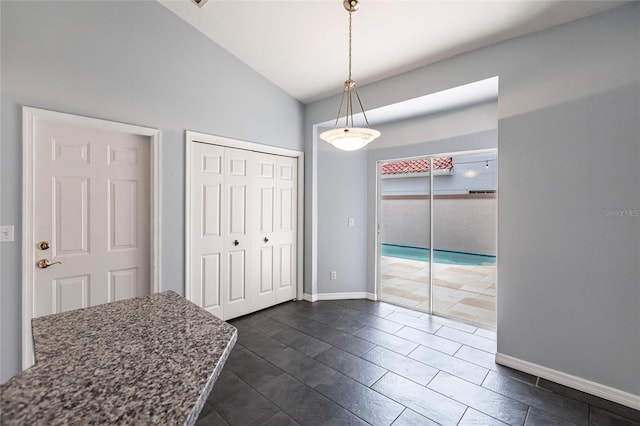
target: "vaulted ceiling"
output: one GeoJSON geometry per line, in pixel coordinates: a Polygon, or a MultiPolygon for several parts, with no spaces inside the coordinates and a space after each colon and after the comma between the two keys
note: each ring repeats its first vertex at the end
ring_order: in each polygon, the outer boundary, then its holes
{"type": "MultiPolygon", "coordinates": [[[[461,53],[588,16],[621,5],[627,1],[515,0],[486,1],[482,0],[360,0],[360,10],[353,14],[353,77],[360,86],[454,56],[461,53]]],[[[210,0],[201,8],[189,0],[158,0],[166,7],[262,75],[302,102],[307,103],[340,93],[347,75],[348,55],[348,15],[340,0],[292,0],[278,1],[210,0]]]]}

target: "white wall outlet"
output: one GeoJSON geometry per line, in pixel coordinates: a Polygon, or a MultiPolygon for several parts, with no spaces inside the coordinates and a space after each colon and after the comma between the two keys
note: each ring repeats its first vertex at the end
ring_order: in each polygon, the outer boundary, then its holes
{"type": "Polygon", "coordinates": [[[330,274],[330,279],[332,280],[336,280],[337,278],[337,272],[335,271],[331,271],[330,274]]]}
{"type": "Polygon", "coordinates": [[[355,225],[355,218],[353,217],[349,217],[348,220],[348,226],[350,227],[354,227],[355,225]]]}
{"type": "Polygon", "coordinates": [[[14,226],[10,225],[3,225],[5,226],[0,226],[0,242],[9,242],[14,241],[14,226]]]}

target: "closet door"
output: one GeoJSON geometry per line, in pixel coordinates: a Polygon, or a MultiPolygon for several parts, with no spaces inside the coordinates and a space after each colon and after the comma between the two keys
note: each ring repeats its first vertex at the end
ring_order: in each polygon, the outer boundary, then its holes
{"type": "Polygon", "coordinates": [[[275,250],[275,279],[276,303],[290,300],[296,297],[297,261],[296,235],[297,225],[297,162],[296,158],[278,156],[276,166],[276,195],[275,200],[276,206],[274,210],[275,222],[274,244],[275,250]]]}
{"type": "Polygon", "coordinates": [[[255,231],[252,237],[254,260],[254,306],[255,310],[261,309],[276,304],[275,284],[276,246],[277,237],[275,232],[277,215],[276,190],[278,156],[259,153],[254,153],[255,176],[253,180],[252,194],[256,204],[256,210],[252,214],[255,231]]]}
{"type": "Polygon", "coordinates": [[[193,142],[191,160],[191,208],[190,219],[191,225],[190,262],[191,278],[189,299],[221,319],[223,318],[222,292],[221,281],[222,277],[223,225],[226,221],[223,205],[224,179],[224,148],[214,145],[193,142]]]}
{"type": "Polygon", "coordinates": [[[251,181],[251,171],[253,167],[253,152],[238,149],[224,148],[225,174],[224,197],[224,207],[226,215],[222,256],[224,264],[222,270],[222,290],[224,319],[230,319],[248,313],[252,311],[252,288],[253,262],[251,237],[252,227],[248,216],[254,212],[254,200],[250,193],[251,181]]]}

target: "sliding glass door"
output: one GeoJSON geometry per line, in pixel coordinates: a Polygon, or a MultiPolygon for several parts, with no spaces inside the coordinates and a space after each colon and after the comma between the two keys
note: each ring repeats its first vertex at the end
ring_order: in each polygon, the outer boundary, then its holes
{"type": "Polygon", "coordinates": [[[497,174],[497,156],[495,151],[484,151],[480,153],[442,156],[390,161],[380,164],[379,205],[379,295],[381,300],[427,312],[452,317],[484,326],[495,327],[496,260],[497,174]]]}
{"type": "Polygon", "coordinates": [[[428,255],[430,236],[430,203],[429,180],[427,173],[429,158],[381,163],[379,230],[380,238],[380,294],[384,301],[425,311],[429,311],[429,277],[430,265],[428,255]],[[408,167],[417,171],[411,176],[406,176],[408,167]]]}

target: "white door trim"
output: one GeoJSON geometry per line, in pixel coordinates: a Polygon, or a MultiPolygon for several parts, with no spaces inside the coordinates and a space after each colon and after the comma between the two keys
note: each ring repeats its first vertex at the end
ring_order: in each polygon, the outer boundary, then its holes
{"type": "Polygon", "coordinates": [[[33,267],[35,260],[35,244],[28,244],[34,240],[35,206],[35,168],[34,129],[36,120],[67,124],[121,132],[149,137],[150,145],[150,214],[150,293],[160,292],[161,274],[160,264],[161,254],[160,163],[160,130],[53,111],[23,106],[23,167],[22,176],[23,180],[22,207],[22,365],[24,370],[34,363],[31,324],[33,313],[33,267]]]}
{"type": "Polygon", "coordinates": [[[303,300],[303,295],[304,231],[304,152],[245,141],[187,130],[185,136],[186,147],[185,152],[185,298],[191,294],[191,271],[189,267],[191,254],[191,226],[189,218],[191,217],[191,148],[194,141],[228,147],[297,158],[298,179],[297,214],[297,278],[296,300],[303,300]]]}

